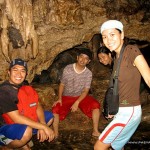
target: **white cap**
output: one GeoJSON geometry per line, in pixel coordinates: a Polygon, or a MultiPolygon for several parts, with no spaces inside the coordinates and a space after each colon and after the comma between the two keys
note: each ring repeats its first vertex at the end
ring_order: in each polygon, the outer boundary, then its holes
{"type": "Polygon", "coordinates": [[[116,20],[109,20],[105,22],[104,22],[101,27],[100,30],[101,33],[105,30],[107,29],[116,28],[120,30],[121,31],[123,31],[123,25],[120,21],[116,20]]]}

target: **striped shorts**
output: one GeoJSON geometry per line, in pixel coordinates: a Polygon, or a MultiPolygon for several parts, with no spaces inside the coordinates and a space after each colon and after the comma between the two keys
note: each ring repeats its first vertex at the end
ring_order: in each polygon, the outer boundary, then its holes
{"type": "Polygon", "coordinates": [[[108,125],[104,130],[101,135],[100,134],[99,140],[104,143],[111,144],[112,148],[116,150],[121,150],[124,146],[130,139],[133,134],[137,128],[141,121],[142,112],[141,109],[141,105],[137,106],[129,107],[119,107],[119,111],[118,112],[114,117],[114,118],[108,125]]]}

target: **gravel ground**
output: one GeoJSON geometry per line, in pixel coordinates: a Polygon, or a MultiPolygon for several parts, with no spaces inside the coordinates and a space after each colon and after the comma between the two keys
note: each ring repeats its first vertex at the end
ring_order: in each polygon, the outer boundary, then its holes
{"type": "MultiPolygon", "coordinates": [[[[60,136],[58,139],[51,142],[46,142],[40,143],[36,140],[36,136],[33,137],[34,147],[33,145],[32,150],[93,150],[93,146],[97,138],[91,136],[91,130],[83,131],[73,130],[69,130],[71,131],[60,131],[60,136]]],[[[150,150],[150,124],[144,122],[142,123],[141,123],[136,132],[132,137],[125,147],[125,150],[150,150]]],[[[102,129],[99,130],[102,131],[102,129]]]]}

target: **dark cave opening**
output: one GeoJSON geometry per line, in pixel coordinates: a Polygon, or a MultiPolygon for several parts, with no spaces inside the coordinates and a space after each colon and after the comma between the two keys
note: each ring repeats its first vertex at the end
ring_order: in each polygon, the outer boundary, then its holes
{"type": "MultiPolygon", "coordinates": [[[[37,75],[37,73],[32,81],[32,83],[36,83],[45,84],[43,83],[52,84],[58,84],[63,70],[66,65],[73,63],[76,61],[77,53],[77,49],[75,48],[88,48],[92,51],[93,55],[93,58],[92,63],[89,64],[90,69],[93,70],[97,69],[97,66],[94,65],[97,63],[99,63],[100,68],[101,66],[101,65],[98,61],[97,56],[97,52],[98,48],[102,45],[99,43],[102,43],[101,35],[98,34],[94,35],[90,42],[85,42],[80,45],[74,47],[70,49],[64,51],[57,55],[53,62],[49,67],[47,70],[43,70],[40,75],[37,75]]],[[[137,44],[139,48],[144,56],[150,67],[150,43],[147,41],[143,41],[132,39],[127,38],[130,44],[137,44]]]]}

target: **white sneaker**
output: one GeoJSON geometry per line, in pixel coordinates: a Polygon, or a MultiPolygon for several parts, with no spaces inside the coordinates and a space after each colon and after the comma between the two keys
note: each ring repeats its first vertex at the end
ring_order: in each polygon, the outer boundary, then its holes
{"type": "Polygon", "coordinates": [[[5,145],[7,145],[14,140],[8,138],[3,135],[0,135],[0,142],[1,142],[5,145]]]}
{"type": "Polygon", "coordinates": [[[34,144],[32,140],[31,139],[28,143],[29,147],[33,147],[34,145],[34,144]]]}

